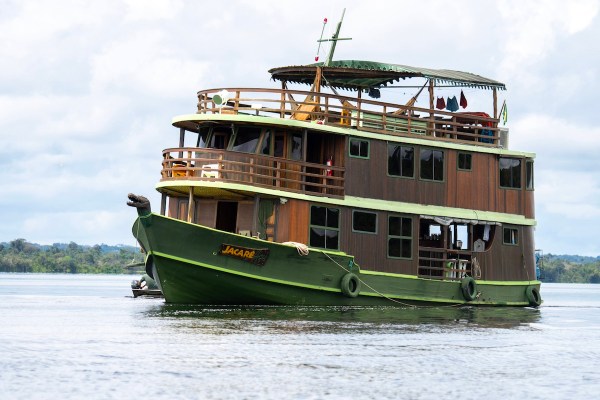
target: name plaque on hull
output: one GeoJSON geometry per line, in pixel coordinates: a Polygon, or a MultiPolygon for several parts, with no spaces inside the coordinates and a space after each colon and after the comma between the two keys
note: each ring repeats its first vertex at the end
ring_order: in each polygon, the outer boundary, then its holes
{"type": "Polygon", "coordinates": [[[220,255],[234,257],[242,260],[259,266],[263,266],[266,262],[269,255],[269,249],[256,249],[227,244],[221,244],[221,247],[218,253],[220,255]]]}

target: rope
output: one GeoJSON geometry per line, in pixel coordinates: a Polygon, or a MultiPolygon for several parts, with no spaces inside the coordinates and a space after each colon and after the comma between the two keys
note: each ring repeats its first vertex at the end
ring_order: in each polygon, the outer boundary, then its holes
{"type": "Polygon", "coordinates": [[[282,244],[296,247],[297,251],[300,256],[306,256],[309,254],[309,250],[307,245],[303,244],[304,243],[293,242],[289,241],[291,242],[283,242],[282,244]]]}
{"type": "Polygon", "coordinates": [[[481,279],[481,268],[478,261],[476,257],[473,257],[472,266],[472,273],[474,278],[478,280],[481,279]]]}
{"type": "MultiPolygon", "coordinates": [[[[402,302],[398,300],[392,298],[378,291],[371,286],[364,282],[361,278],[357,276],[357,279],[368,288],[382,297],[395,303],[415,309],[420,308],[438,308],[453,307],[457,307],[461,304],[455,304],[444,306],[419,306],[412,304],[402,302]]],[[[348,273],[352,272],[347,269],[329,256],[325,251],[324,254],[333,262],[343,270],[348,273]]]]}

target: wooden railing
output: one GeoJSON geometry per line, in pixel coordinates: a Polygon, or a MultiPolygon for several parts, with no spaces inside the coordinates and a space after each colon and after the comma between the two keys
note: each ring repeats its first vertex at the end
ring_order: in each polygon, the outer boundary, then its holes
{"type": "Polygon", "coordinates": [[[499,139],[498,119],[491,118],[484,113],[466,112],[449,112],[376,101],[353,97],[342,96],[335,94],[280,89],[237,88],[203,90],[198,93],[198,114],[244,114],[285,118],[343,127],[352,127],[358,130],[401,136],[417,135],[424,138],[446,141],[455,141],[486,146],[500,146],[499,139]],[[223,90],[227,94],[225,102],[218,105],[212,100],[218,93],[222,99],[223,90]]]}
{"type": "Polygon", "coordinates": [[[162,174],[161,181],[188,180],[213,181],[244,184],[320,196],[337,197],[344,197],[344,179],[345,169],[341,167],[323,165],[269,156],[213,149],[197,148],[171,148],[163,151],[162,174]]]}
{"type": "Polygon", "coordinates": [[[454,249],[450,250],[437,247],[425,247],[419,246],[419,257],[418,276],[432,279],[449,280],[460,280],[467,276],[473,276],[472,269],[471,251],[459,250],[454,249]]]}

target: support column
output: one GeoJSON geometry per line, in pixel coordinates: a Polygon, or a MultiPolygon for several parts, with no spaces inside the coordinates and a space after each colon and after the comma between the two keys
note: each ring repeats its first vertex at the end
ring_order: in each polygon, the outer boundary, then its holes
{"type": "Polygon", "coordinates": [[[498,118],[497,103],[497,90],[494,86],[493,91],[493,118],[498,118]]]}
{"type": "Polygon", "coordinates": [[[189,192],[188,211],[187,222],[192,223],[193,221],[194,209],[194,205],[193,188],[191,185],[189,188],[189,192]]]}
{"type": "Polygon", "coordinates": [[[435,136],[435,126],[434,105],[434,83],[432,79],[429,79],[429,86],[428,90],[429,92],[430,114],[429,133],[431,136],[435,136]]]}
{"type": "Polygon", "coordinates": [[[161,196],[161,206],[160,211],[161,215],[165,216],[166,210],[166,205],[167,197],[166,193],[162,193],[161,196]]]}

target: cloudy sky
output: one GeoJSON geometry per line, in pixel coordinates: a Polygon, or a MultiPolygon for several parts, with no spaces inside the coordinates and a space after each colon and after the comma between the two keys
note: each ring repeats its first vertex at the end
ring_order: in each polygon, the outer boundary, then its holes
{"type": "Polygon", "coordinates": [[[0,0],[0,242],[21,238],[44,244],[75,241],[80,244],[136,244],[129,231],[136,212],[125,205],[127,192],[147,194],[157,207],[160,199],[153,188],[160,176],[161,149],[177,145],[178,131],[170,125],[172,116],[195,112],[197,90],[210,88],[275,86],[266,71],[271,67],[308,63],[314,59],[324,16],[332,29],[346,6],[347,10],[341,34],[354,40],[338,44],[335,59],[360,59],[473,72],[506,83],[508,91],[500,94],[509,107],[510,148],[536,153],[536,246],[548,253],[600,256],[600,125],[598,121],[600,102],[600,0],[549,1],[435,1],[289,1],[81,0],[0,0]]]}

